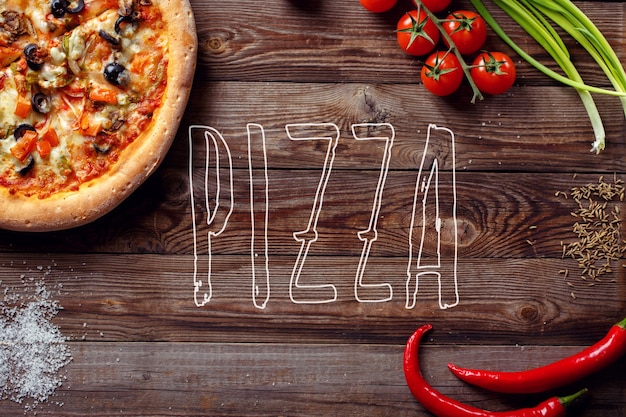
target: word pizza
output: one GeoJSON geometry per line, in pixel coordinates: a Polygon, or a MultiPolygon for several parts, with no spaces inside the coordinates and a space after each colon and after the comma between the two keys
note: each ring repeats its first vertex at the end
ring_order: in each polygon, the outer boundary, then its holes
{"type": "MultiPolygon", "coordinates": [[[[455,307],[459,301],[457,278],[457,254],[456,181],[454,153],[454,132],[431,124],[428,128],[425,145],[416,181],[407,249],[409,254],[406,272],[406,309],[415,308],[419,279],[436,279],[438,283],[440,309],[455,307]],[[454,258],[446,261],[452,273],[442,274],[441,237],[443,229],[439,187],[439,161],[431,143],[432,132],[447,139],[452,155],[452,212],[444,214],[453,220],[444,225],[453,231],[454,247],[454,258]],[[432,225],[431,229],[436,237],[436,256],[428,259],[422,255],[427,237],[425,225],[432,225]],[[455,295],[445,303],[442,294],[445,285],[445,291],[455,295]]],[[[233,159],[228,143],[216,128],[193,124],[188,130],[190,151],[189,179],[193,225],[194,253],[194,302],[199,307],[207,305],[213,297],[211,266],[213,262],[212,243],[226,230],[235,206],[235,196],[233,190],[233,159]],[[204,152],[204,181],[200,197],[195,190],[192,159],[201,147],[204,152]],[[200,278],[199,266],[199,238],[206,239],[208,254],[208,273],[200,278]],[[196,204],[206,207],[206,224],[209,230],[200,235],[196,204]]],[[[317,304],[330,303],[337,300],[337,287],[331,283],[315,284],[307,282],[301,274],[309,253],[318,240],[318,222],[323,209],[324,198],[333,170],[340,133],[338,126],[331,123],[304,123],[300,124],[287,124],[285,128],[288,139],[295,142],[318,141],[326,152],[306,228],[293,232],[293,239],[300,245],[292,270],[289,283],[289,295],[291,302],[298,304],[317,304]]],[[[263,310],[269,301],[272,281],[270,274],[270,255],[268,233],[270,207],[267,144],[263,125],[247,124],[251,225],[250,233],[251,249],[252,300],[255,307],[263,310]],[[262,153],[263,168],[253,170],[253,156],[262,153]]],[[[383,155],[367,229],[358,232],[358,238],[363,244],[354,281],[354,296],[357,302],[367,303],[387,302],[393,300],[393,288],[389,282],[364,283],[363,278],[371,251],[378,238],[378,224],[395,136],[394,127],[389,123],[353,124],[351,130],[354,141],[380,141],[383,155]],[[385,295],[375,298],[362,296],[366,291],[375,288],[385,295]],[[387,132],[373,136],[369,132],[387,132]]]]}

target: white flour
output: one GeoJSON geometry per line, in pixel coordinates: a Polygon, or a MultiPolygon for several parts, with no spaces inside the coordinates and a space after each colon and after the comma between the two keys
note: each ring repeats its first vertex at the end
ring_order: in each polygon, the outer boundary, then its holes
{"type": "Polygon", "coordinates": [[[62,307],[54,300],[42,281],[37,283],[32,280],[33,288],[26,288],[18,293],[15,289],[4,288],[3,295],[0,299],[0,400],[11,400],[21,404],[25,403],[25,408],[30,409],[47,400],[63,382],[64,378],[59,371],[72,360],[71,354],[65,338],[51,320],[62,307]]]}

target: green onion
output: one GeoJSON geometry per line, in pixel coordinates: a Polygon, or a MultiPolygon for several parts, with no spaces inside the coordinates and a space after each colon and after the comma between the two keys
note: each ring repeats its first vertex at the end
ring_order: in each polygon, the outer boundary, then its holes
{"type": "Polygon", "coordinates": [[[592,150],[598,152],[605,148],[605,133],[599,113],[591,96],[592,92],[619,96],[626,112],[626,76],[620,62],[609,44],[589,18],[568,0],[494,0],[494,2],[514,20],[547,51],[563,71],[566,76],[561,75],[542,64],[527,53],[508,36],[480,0],[470,0],[478,12],[490,26],[515,52],[541,72],[560,82],[576,89],[588,113],[595,135],[592,150]],[[608,77],[616,91],[599,88],[585,84],[571,60],[563,42],[543,15],[561,27],[584,47],[600,66],[608,77]]]}
{"type": "MultiPolygon", "coordinates": [[[[586,50],[604,72],[617,92],[626,92],[626,73],[619,59],[609,43],[601,32],[595,25],[581,10],[568,0],[564,0],[548,2],[533,0],[528,0],[536,5],[537,9],[562,28],[586,50]]],[[[598,151],[604,148],[604,143],[594,142],[594,150],[598,151]]],[[[626,97],[620,97],[623,109],[626,116],[626,97]]]]}
{"type": "MultiPolygon", "coordinates": [[[[569,79],[582,83],[583,81],[575,66],[570,60],[569,53],[566,48],[560,37],[552,27],[532,5],[514,0],[494,0],[494,3],[497,5],[516,21],[522,27],[529,31],[528,27],[533,29],[532,36],[552,57],[569,79]]],[[[601,117],[590,92],[580,88],[575,88],[587,112],[594,131],[595,141],[599,143],[604,143],[605,139],[605,132],[601,117]]]]}

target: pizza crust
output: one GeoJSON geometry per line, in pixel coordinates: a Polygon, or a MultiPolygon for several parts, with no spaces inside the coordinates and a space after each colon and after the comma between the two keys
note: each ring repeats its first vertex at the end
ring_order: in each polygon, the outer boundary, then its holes
{"type": "Polygon", "coordinates": [[[10,230],[40,232],[66,229],[83,225],[93,221],[111,211],[141,185],[157,168],[170,148],[185,110],[194,77],[197,54],[197,38],[193,13],[187,0],[159,0],[158,5],[162,12],[169,38],[168,55],[167,85],[164,93],[162,105],[154,114],[151,125],[134,141],[124,150],[118,162],[112,166],[110,171],[98,178],[82,184],[78,191],[59,193],[45,199],[10,194],[7,189],[0,189],[0,200],[2,207],[0,222],[0,227],[10,230]]]}

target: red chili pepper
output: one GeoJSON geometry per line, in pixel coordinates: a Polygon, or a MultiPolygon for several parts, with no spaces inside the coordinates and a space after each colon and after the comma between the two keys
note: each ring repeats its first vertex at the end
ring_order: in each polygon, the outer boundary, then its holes
{"type": "Polygon", "coordinates": [[[439,417],[562,417],[566,415],[566,407],[588,390],[584,389],[570,396],[561,398],[555,397],[546,400],[534,407],[509,411],[493,412],[470,406],[443,395],[432,387],[422,376],[419,364],[418,352],[420,341],[423,335],[433,327],[429,323],[417,329],[407,342],[404,355],[404,372],[409,389],[417,400],[429,411],[439,417]]]}
{"type": "Polygon", "coordinates": [[[449,369],[459,378],[469,383],[492,391],[506,393],[534,393],[546,391],[561,387],[577,381],[592,374],[614,362],[626,353],[626,317],[623,320],[612,326],[606,336],[600,341],[577,354],[538,368],[515,372],[503,372],[462,368],[452,364],[448,365],[449,369]]]}

